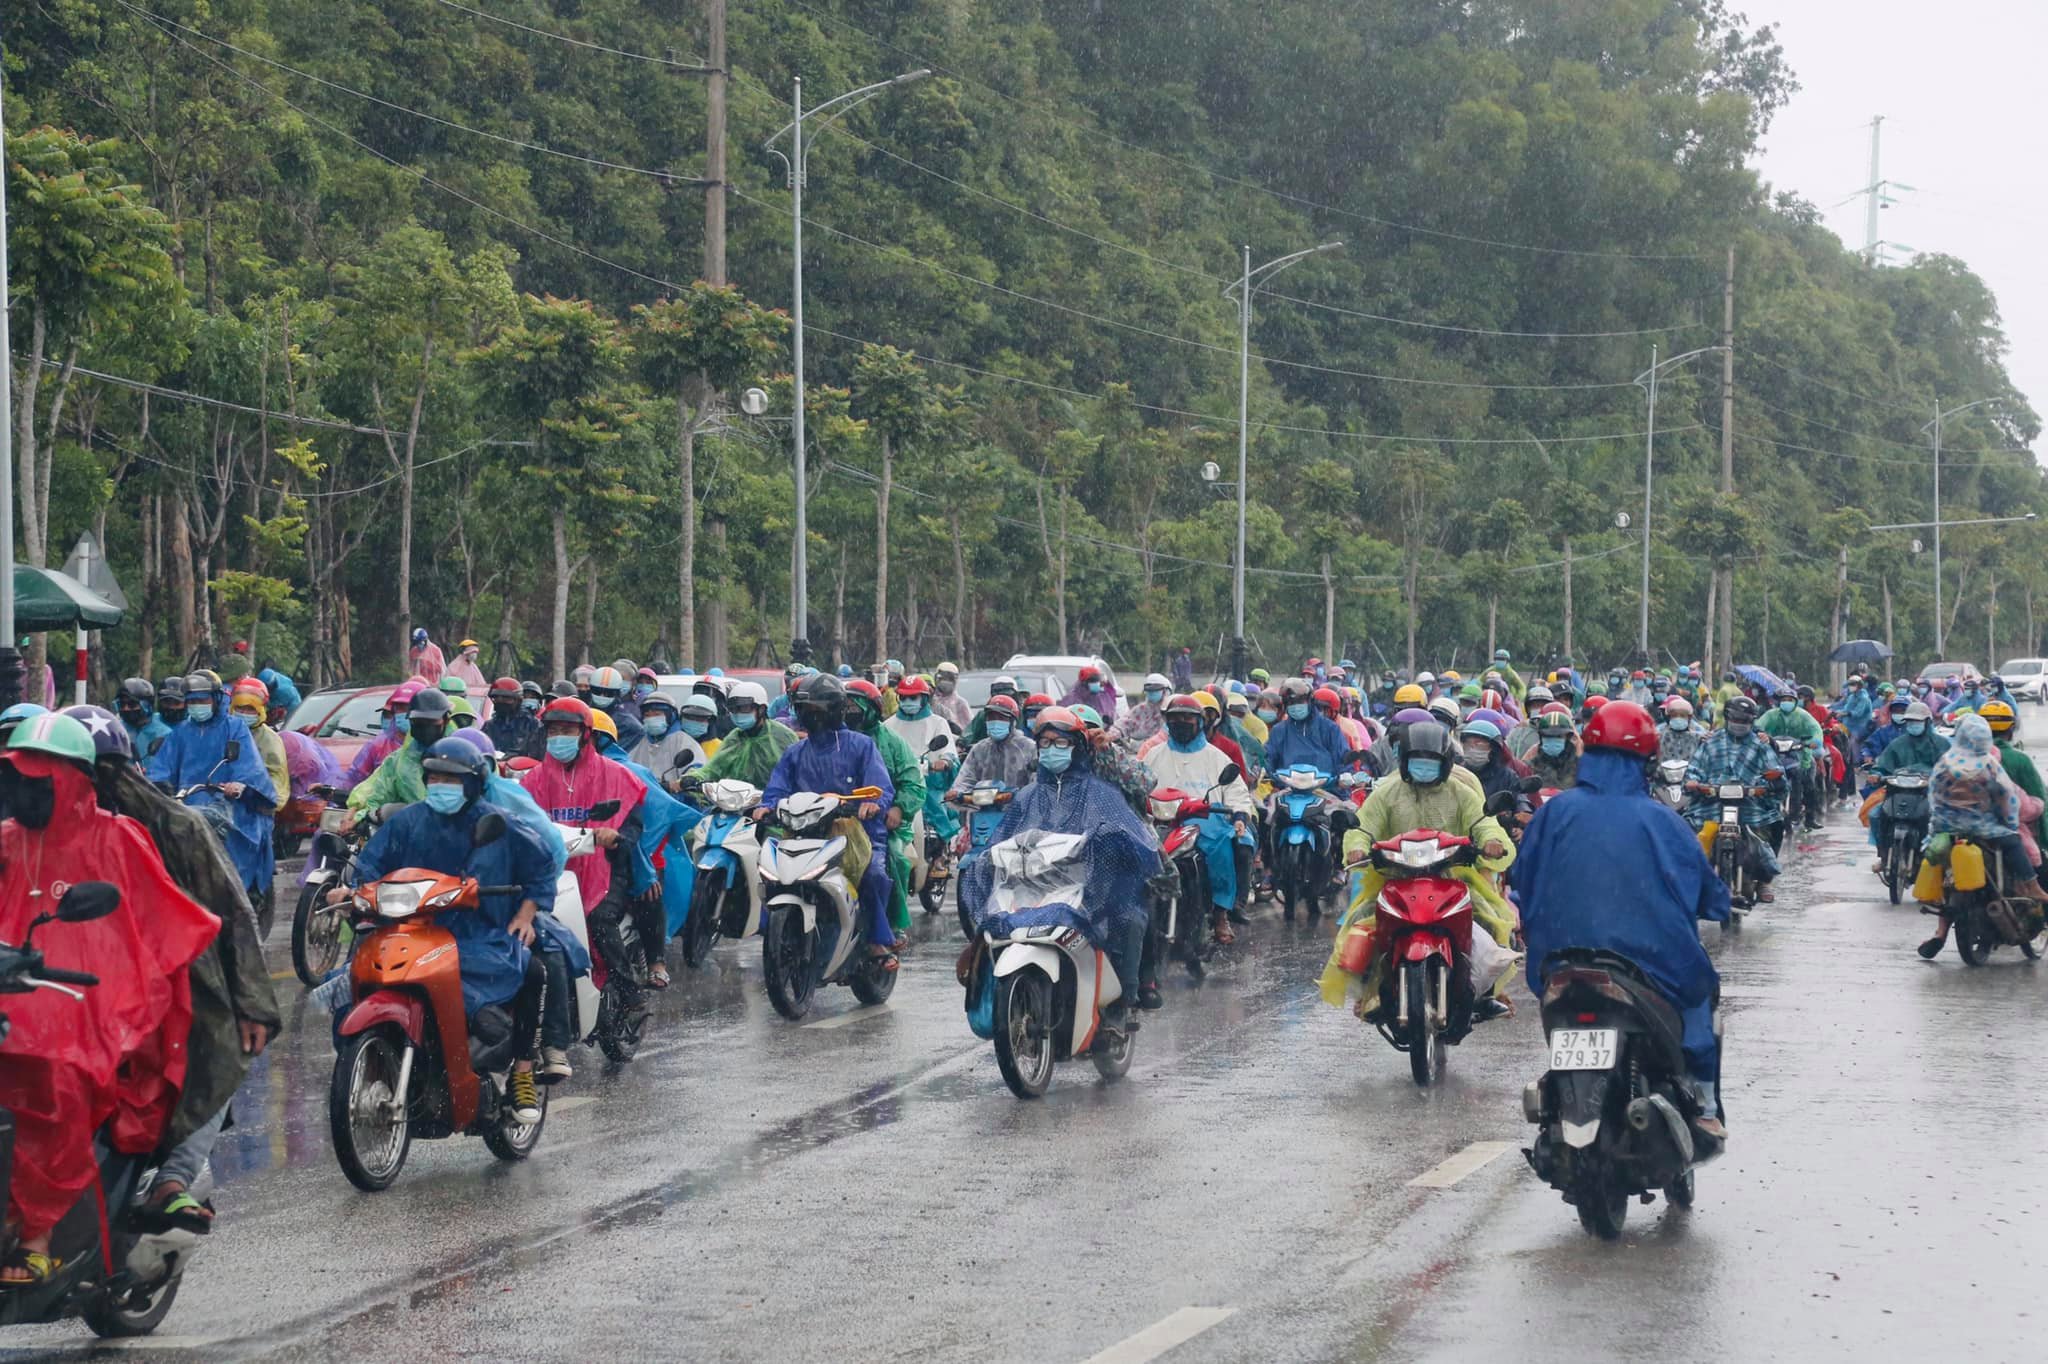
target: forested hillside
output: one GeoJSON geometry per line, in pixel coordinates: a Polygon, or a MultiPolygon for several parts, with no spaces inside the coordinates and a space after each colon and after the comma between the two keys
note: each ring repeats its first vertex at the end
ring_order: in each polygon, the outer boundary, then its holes
{"type": "MultiPolygon", "coordinates": [[[[1367,660],[1471,658],[1495,636],[1520,657],[1620,658],[1636,641],[1646,395],[1632,382],[1652,361],[1720,342],[1723,263],[1736,252],[1734,498],[1721,496],[1719,356],[1666,369],[1658,390],[1651,637],[1698,658],[1714,556],[1734,563],[1736,652],[1813,670],[1838,622],[1920,659],[1933,648],[1932,563],[1879,524],[1930,520],[1934,471],[1923,427],[1942,405],[2009,396],[1996,300],[1961,261],[1872,270],[1842,249],[1806,204],[1768,197],[1744,163],[1797,82],[1774,42],[1716,0],[730,0],[730,291],[702,288],[705,85],[698,0],[15,0],[2,10],[23,558],[60,563],[80,530],[98,527],[140,611],[106,641],[111,671],[162,671],[242,637],[292,672],[391,677],[409,625],[504,642],[537,671],[559,670],[586,646],[703,665],[786,657],[790,626],[790,202],[782,162],[761,147],[787,121],[794,76],[811,102],[921,66],[935,75],[867,103],[817,136],[806,197],[812,634],[830,655],[996,661],[1013,647],[1094,644],[1133,664],[1185,641],[1206,654],[1228,630],[1235,503],[1199,475],[1211,459],[1235,477],[1238,313],[1223,291],[1243,264],[1340,239],[1259,294],[1252,324],[1249,634],[1276,663],[1334,644],[1367,660]],[[772,392],[765,417],[745,417],[726,399],[757,381],[772,392]]],[[[1952,654],[2034,651],[2048,582],[2033,526],[1946,536],[1952,654]]],[[[1944,430],[1943,516],[2048,509],[2022,398],[1955,417],[1944,430]]]]}

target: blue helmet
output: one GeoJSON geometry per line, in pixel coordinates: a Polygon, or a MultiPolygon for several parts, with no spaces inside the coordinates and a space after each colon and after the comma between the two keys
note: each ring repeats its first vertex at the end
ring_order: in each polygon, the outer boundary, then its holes
{"type": "Polygon", "coordinates": [[[490,759],[469,741],[453,737],[445,737],[427,749],[421,764],[424,772],[459,776],[462,781],[466,803],[472,803],[483,796],[492,769],[490,759]]]}

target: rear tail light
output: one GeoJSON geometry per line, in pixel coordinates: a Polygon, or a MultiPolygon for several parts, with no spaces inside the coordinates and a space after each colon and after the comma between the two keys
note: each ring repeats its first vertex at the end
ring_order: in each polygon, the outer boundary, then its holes
{"type": "MultiPolygon", "coordinates": [[[[1630,1002],[1627,991],[1615,983],[1607,972],[1583,968],[1564,968],[1547,977],[1542,1003],[1547,1006],[1562,998],[1567,990],[1574,988],[1586,989],[1606,998],[1623,1003],[1630,1002]]],[[[1580,1017],[1581,1022],[1591,1021],[1590,1017],[1580,1017]]]]}

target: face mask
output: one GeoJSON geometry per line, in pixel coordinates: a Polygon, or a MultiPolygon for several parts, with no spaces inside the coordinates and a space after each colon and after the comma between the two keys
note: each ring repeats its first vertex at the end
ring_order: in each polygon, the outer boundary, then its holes
{"type": "Polygon", "coordinates": [[[430,747],[445,736],[446,727],[441,721],[421,721],[412,728],[410,737],[422,749],[430,747]]]}
{"type": "Polygon", "coordinates": [[[580,738],[570,735],[550,736],[546,741],[546,749],[549,755],[559,762],[566,764],[574,760],[581,746],[580,738]]]}
{"type": "Polygon", "coordinates": [[[540,704],[536,699],[526,698],[520,704],[520,710],[525,714],[537,714],[540,704]]]}
{"type": "Polygon", "coordinates": [[[186,713],[189,719],[197,723],[206,723],[214,717],[215,707],[209,703],[193,703],[188,705],[186,713]]]}
{"type": "Polygon", "coordinates": [[[1906,722],[1904,729],[1909,736],[1918,737],[1924,735],[1927,727],[1925,722],[1906,722]]]}
{"type": "Polygon", "coordinates": [[[460,784],[437,783],[426,787],[425,800],[432,810],[441,815],[448,816],[459,812],[465,804],[465,792],[460,784]]]}
{"type": "Polygon", "coordinates": [[[406,714],[400,714],[389,718],[389,724],[393,732],[400,735],[408,734],[410,727],[410,716],[406,714]]]}
{"type": "Polygon", "coordinates": [[[1092,694],[1100,694],[1103,685],[1099,682],[1092,681],[1086,684],[1088,692],[1092,694]]]}
{"type": "Polygon", "coordinates": [[[1681,732],[1688,730],[1690,725],[1690,717],[1684,716],[1671,717],[1668,723],[1671,730],[1681,732]]]}
{"type": "Polygon", "coordinates": [[[1566,739],[1562,737],[1545,737],[1540,740],[1541,750],[1545,756],[1555,758],[1560,757],[1565,753],[1567,745],[1566,739]]]}
{"type": "Polygon", "coordinates": [[[1797,703],[1792,700],[1781,700],[1778,704],[1778,708],[1781,713],[1788,714],[1792,713],[1797,707],[1797,703]]]}
{"type": "Polygon", "coordinates": [[[1005,720],[994,720],[987,722],[986,729],[987,735],[990,739],[1001,742],[1011,736],[1013,726],[1011,721],[1005,720]]]}
{"type": "Polygon", "coordinates": [[[1147,689],[1145,693],[1147,701],[1155,705],[1163,704],[1167,693],[1161,689],[1147,689]]]}
{"type": "Polygon", "coordinates": [[[638,684],[633,689],[633,696],[637,699],[646,697],[652,694],[654,688],[649,684],[638,684]]]}
{"type": "MultiPolygon", "coordinates": [[[[693,739],[702,738],[709,730],[709,723],[701,720],[683,720],[679,723],[684,733],[693,739]]],[[[657,734],[653,728],[649,727],[647,731],[651,734],[657,734]]],[[[661,729],[666,730],[665,723],[661,729]]]]}
{"type": "Polygon", "coordinates": [[[1753,730],[1752,722],[1742,721],[1729,721],[1726,726],[1727,733],[1733,738],[1742,739],[1749,737],[1753,730]]]}
{"type": "Polygon", "coordinates": [[[924,712],[925,704],[922,698],[906,700],[899,699],[898,714],[906,720],[915,720],[921,718],[924,712]]]}
{"type": "Polygon", "coordinates": [[[589,695],[589,703],[599,709],[609,711],[614,707],[618,699],[616,694],[602,694],[592,691],[589,695]]]}
{"type": "Polygon", "coordinates": [[[1262,722],[1269,724],[1275,723],[1278,718],[1278,711],[1268,708],[1261,708],[1257,713],[1262,722]]]}
{"type": "Polygon", "coordinates": [[[1310,708],[1307,703],[1288,703],[1287,712],[1289,719],[1296,721],[1305,721],[1308,717],[1310,708]]]}
{"type": "Polygon", "coordinates": [[[956,684],[954,680],[948,677],[941,677],[935,683],[936,690],[940,693],[950,695],[955,689],[956,684]]]}
{"type": "Polygon", "coordinates": [[[48,826],[54,816],[54,785],[49,779],[26,779],[11,767],[0,773],[0,812],[31,829],[40,830],[48,826]]]}
{"type": "Polygon", "coordinates": [[[1048,746],[1039,751],[1038,760],[1040,768],[1047,773],[1056,775],[1066,772],[1072,763],[1073,749],[1048,746]]]}
{"type": "Polygon", "coordinates": [[[1491,759],[1490,745],[1482,741],[1472,743],[1463,745],[1462,750],[1464,763],[1471,768],[1484,768],[1491,759]]]}
{"type": "Polygon", "coordinates": [[[751,711],[733,713],[732,718],[735,730],[744,731],[754,729],[759,717],[751,711]]]}
{"type": "Polygon", "coordinates": [[[1425,785],[1434,783],[1442,776],[1443,768],[1441,760],[1433,757],[1417,757],[1410,760],[1406,768],[1406,774],[1411,782],[1425,785]]]}
{"type": "MultiPolygon", "coordinates": [[[[665,717],[657,715],[643,716],[643,728],[647,737],[651,739],[659,739],[667,733],[669,728],[669,722],[665,717]]],[[[685,729],[689,728],[686,723],[685,729]]]]}

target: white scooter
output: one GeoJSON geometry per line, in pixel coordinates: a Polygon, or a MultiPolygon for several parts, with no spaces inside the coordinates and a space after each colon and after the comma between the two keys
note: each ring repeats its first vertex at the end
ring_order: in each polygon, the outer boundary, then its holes
{"type": "MultiPolygon", "coordinates": [[[[1087,1055],[1107,1082],[1121,1078],[1130,1068],[1139,1019],[1131,1012],[1121,1029],[1105,1026],[1102,1010],[1122,997],[1122,984],[1104,952],[1075,927],[1050,924],[1021,928],[1005,937],[983,934],[993,958],[993,1040],[998,1063],[1007,1084],[1020,1099],[1043,1096],[1057,1062],[1087,1055]]],[[[1048,904],[1080,905],[1086,880],[1085,835],[1028,830],[989,848],[993,869],[990,909],[1006,913],[1048,904]]]]}
{"type": "Polygon", "coordinates": [[[721,779],[697,789],[710,809],[688,834],[688,847],[696,869],[691,907],[682,932],[684,961],[693,967],[702,963],[720,938],[741,940],[758,935],[762,927],[762,890],[758,871],[761,846],[758,828],[748,814],[761,802],[761,789],[738,779],[721,779]]]}
{"type": "MultiPolygon", "coordinates": [[[[646,1018],[645,1009],[629,1009],[618,986],[625,968],[613,968],[607,962],[607,983],[600,989],[590,971],[574,976],[573,1033],[587,1045],[596,1045],[609,1060],[622,1064],[634,1058],[646,1018]]],[[[591,946],[586,912],[576,874],[565,867],[558,877],[553,917],[597,960],[591,946]]],[[[595,829],[557,824],[556,828],[564,842],[569,860],[597,851],[595,829]]],[[[637,943],[637,932],[630,914],[622,918],[621,933],[630,954],[637,943]]],[[[592,809],[593,820],[609,818],[606,802],[592,809]]]]}
{"type": "Polygon", "coordinates": [[[843,795],[799,791],[786,797],[774,808],[769,822],[784,832],[766,839],[759,856],[759,877],[764,900],[763,975],[771,1003],[785,1017],[795,1021],[807,1015],[819,984],[846,984],[865,1006],[887,1001],[897,978],[893,960],[871,957],[856,884],[847,880],[842,861],[848,840],[832,831],[833,824],[865,802],[881,800],[878,788],[861,788],[843,795]]]}

